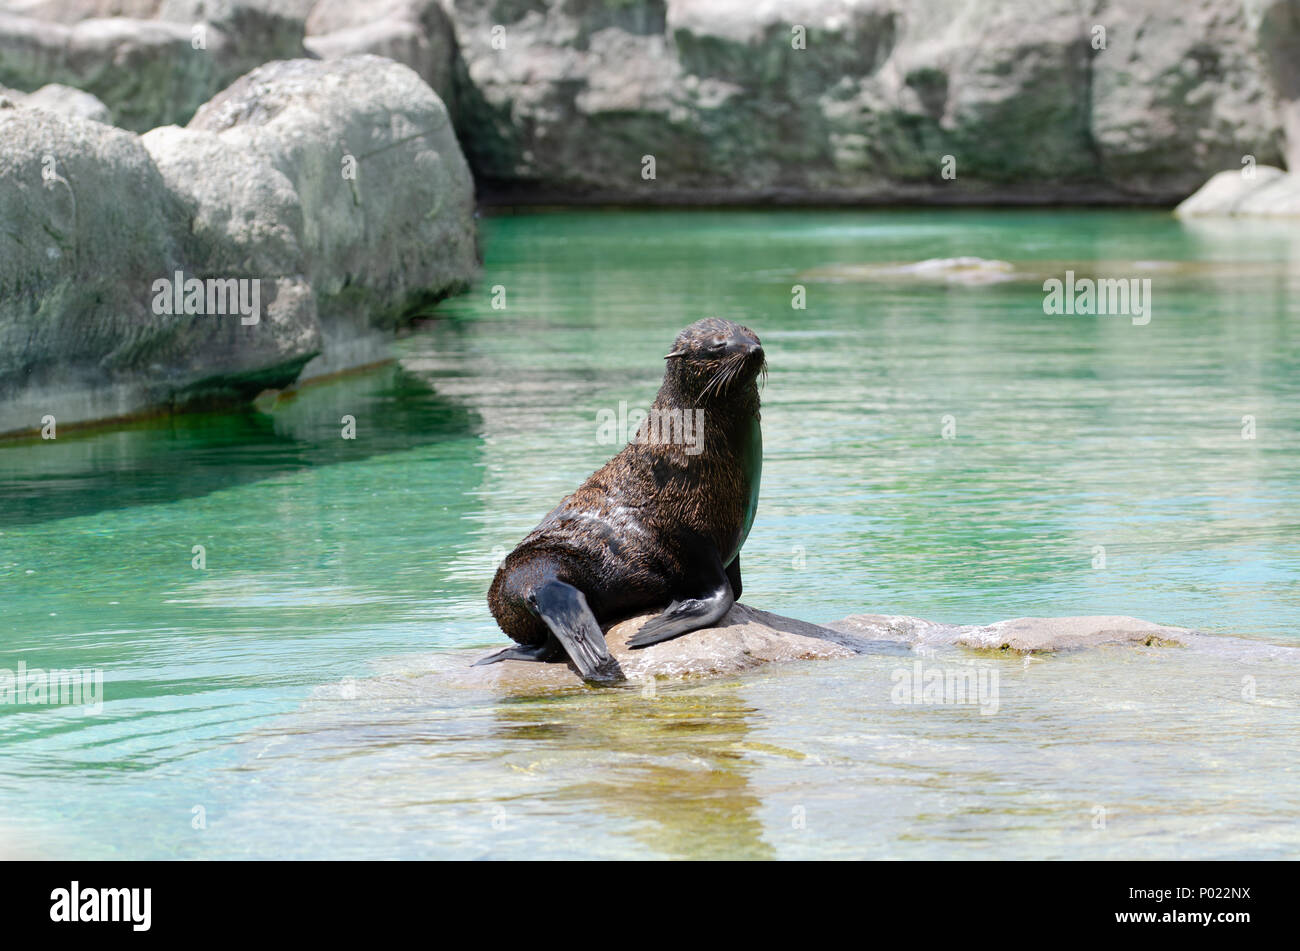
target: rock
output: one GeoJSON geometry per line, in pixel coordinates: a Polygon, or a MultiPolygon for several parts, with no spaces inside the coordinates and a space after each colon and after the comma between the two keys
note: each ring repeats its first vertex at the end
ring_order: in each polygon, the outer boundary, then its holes
{"type": "Polygon", "coordinates": [[[57,84],[49,84],[29,94],[24,94],[10,89],[3,92],[22,105],[43,109],[64,115],[105,123],[110,123],[110,114],[108,108],[93,95],[71,87],[57,84]]]}
{"type": "Polygon", "coordinates": [[[1178,205],[1174,214],[1185,218],[1213,216],[1272,217],[1289,217],[1300,216],[1300,175],[1267,166],[1255,167],[1253,178],[1244,176],[1241,171],[1232,170],[1220,172],[1203,185],[1198,191],[1178,205]]]}
{"type": "Polygon", "coordinates": [[[1196,160],[1184,166],[1184,180],[1203,181],[1207,164],[1228,165],[1176,208],[1178,216],[1292,217],[1300,213],[1300,181],[1267,164],[1284,151],[1289,169],[1300,168],[1300,0],[1249,0],[1241,6],[1211,2],[1188,4],[1159,0],[1160,17],[1174,10],[1197,28],[1180,35],[1183,43],[1138,45],[1137,36],[1150,34],[1147,22],[1134,22],[1134,14],[1147,18],[1148,12],[1130,8],[1119,16],[1140,29],[1120,34],[1110,65],[1121,59],[1124,70],[1097,81],[1096,113],[1106,122],[1098,130],[1098,141],[1128,153],[1111,161],[1111,174],[1129,174],[1139,187],[1147,187],[1152,176],[1168,177],[1170,164],[1179,165],[1168,146],[1177,141],[1196,160]],[[1259,124],[1260,104],[1271,104],[1282,120],[1276,130],[1259,124]],[[1242,170],[1254,169],[1250,178],[1242,170]]]}
{"type": "Polygon", "coordinates": [[[267,60],[302,55],[302,37],[310,0],[160,0],[156,3],[135,2],[51,1],[19,5],[22,16],[0,13],[0,82],[26,91],[54,82],[92,93],[108,107],[113,124],[142,132],[159,125],[186,122],[203,102],[244,73],[267,60]],[[148,15],[140,20],[117,14],[148,15]]]}
{"type": "Polygon", "coordinates": [[[454,111],[466,153],[489,194],[506,199],[609,199],[651,202],[784,200],[907,201],[1173,200],[1183,197],[1213,171],[1249,152],[1265,164],[1282,158],[1276,95],[1253,22],[1233,0],[1147,0],[1139,5],[1104,2],[1088,17],[1070,0],[1015,0],[990,7],[951,0],[801,0],[783,4],[709,0],[520,3],[458,4],[451,8],[459,50],[454,111]],[[655,158],[654,178],[642,177],[647,154],[655,158]],[[947,155],[953,176],[941,175],[947,155]]]}
{"type": "Polygon", "coordinates": [[[350,55],[368,53],[386,57],[411,67],[447,102],[451,102],[453,94],[452,76],[456,53],[454,29],[439,0],[392,0],[360,6],[349,0],[322,0],[315,5],[306,23],[307,37],[304,44],[310,52],[324,59],[335,59],[350,55]]]}
{"type": "MultiPolygon", "coordinates": [[[[857,614],[823,627],[736,604],[719,627],[705,629],[640,650],[629,650],[627,642],[653,614],[624,621],[606,629],[607,646],[632,684],[656,678],[708,677],[737,673],[769,663],[846,657],[864,653],[906,653],[917,647],[951,646],[1033,653],[1080,649],[1109,645],[1169,646],[1182,644],[1192,632],[1127,617],[1020,618],[983,626],[941,624],[907,616],[857,614]]],[[[570,665],[506,661],[452,672],[449,679],[454,686],[523,689],[575,686],[582,682],[570,665]]]]}
{"type": "Polygon", "coordinates": [[[1144,0],[1140,3],[1109,3],[1095,16],[1094,23],[1105,26],[1106,48],[1092,56],[1090,129],[1103,177],[1138,195],[1183,197],[1192,191],[1215,169],[1240,166],[1243,154],[1251,154],[1263,165],[1281,160],[1284,132],[1277,120],[1277,92],[1261,54],[1261,42],[1242,3],[1219,0],[1144,0]]]}
{"type": "Polygon", "coordinates": [[[256,71],[206,107],[191,128],[161,127],[141,138],[103,124],[10,104],[0,115],[0,434],[37,430],[46,415],[63,425],[209,403],[251,401],[260,391],[285,387],[333,346],[335,365],[357,363],[358,339],[367,342],[469,281],[476,267],[472,183],[440,100],[409,68],[373,56],[331,62],[287,61],[256,71]],[[173,314],[174,293],[159,294],[157,281],[177,281],[204,281],[199,313],[173,314]],[[240,312],[224,295],[242,291],[240,312]],[[344,176],[353,158],[357,177],[344,176]]]}
{"type": "MultiPolygon", "coordinates": [[[[653,615],[647,615],[618,623],[606,631],[607,645],[629,681],[728,674],[775,662],[846,657],[874,648],[870,640],[736,604],[718,627],[705,629],[639,650],[628,649],[627,642],[653,615]]],[[[505,661],[480,667],[468,667],[452,675],[457,686],[539,688],[582,684],[577,674],[569,665],[505,661]]],[[[893,645],[885,644],[881,649],[892,650],[893,645]]]]}
{"type": "Polygon", "coordinates": [[[1010,650],[1020,653],[1031,653],[1070,650],[1117,644],[1152,646],[1177,646],[1192,632],[1125,616],[1086,616],[1057,618],[1018,618],[980,627],[964,627],[955,642],[959,645],[979,649],[1010,650]]]}
{"type": "Polygon", "coordinates": [[[1269,76],[1279,102],[1286,142],[1286,160],[1288,168],[1300,172],[1300,0],[1247,0],[1245,7],[1264,59],[1269,76]]]}
{"type": "MultiPolygon", "coordinates": [[[[303,230],[303,214],[298,195],[287,178],[256,153],[229,149],[216,134],[169,126],[152,130],[141,139],[172,194],[179,200],[189,228],[178,233],[178,242],[188,266],[187,277],[258,280],[262,322],[256,333],[258,351],[312,357],[323,349],[314,291],[307,278],[305,256],[300,241],[303,230]]],[[[210,351],[195,355],[206,361],[237,362],[236,354],[210,351]]]]}
{"type": "Polygon", "coordinates": [[[265,386],[290,383],[317,346],[306,327],[281,328],[274,314],[255,326],[245,326],[238,317],[165,317],[154,312],[154,283],[180,272],[195,277],[195,263],[187,257],[187,211],[170,190],[137,136],[95,122],[72,119],[39,109],[0,110],[0,312],[0,432],[40,429],[42,417],[52,415],[59,424],[126,415],[205,400],[215,392],[253,395],[265,386]]]}
{"type": "Polygon", "coordinates": [[[1186,642],[1194,632],[1125,616],[1089,616],[1050,618],[1019,618],[982,626],[938,624],[915,618],[874,615],[854,615],[828,625],[836,631],[865,638],[892,639],[924,647],[951,645],[986,650],[1009,650],[1020,653],[1054,652],[1120,644],[1151,646],[1173,646],[1186,642]]]}
{"type": "Polygon", "coordinates": [[[809,269],[798,274],[800,279],[835,283],[842,282],[907,280],[979,286],[1027,279],[1026,275],[1009,262],[972,256],[962,256],[953,258],[927,259],[916,262],[874,262],[867,264],[839,263],[820,268],[809,269]]]}
{"type": "Polygon", "coordinates": [[[216,134],[224,148],[258,154],[285,177],[301,201],[306,275],[315,292],[327,347],[349,341],[368,328],[392,329],[424,311],[440,298],[465,288],[477,269],[473,182],[441,100],[410,68],[375,56],[357,56],[334,61],[293,60],[268,64],[247,74],[200,109],[187,128],[216,134]]]}

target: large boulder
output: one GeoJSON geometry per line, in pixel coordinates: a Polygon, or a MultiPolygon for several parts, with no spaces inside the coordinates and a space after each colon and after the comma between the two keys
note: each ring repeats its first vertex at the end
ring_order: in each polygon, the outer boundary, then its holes
{"type": "Polygon", "coordinates": [[[1103,95],[1098,101],[1098,115],[1106,115],[1112,129],[1139,146],[1115,170],[1128,172],[1138,184],[1180,162],[1168,147],[1198,159],[1183,165],[1186,180],[1205,183],[1175,209],[1178,217],[1294,217],[1300,214],[1300,57],[1300,0],[1247,0],[1239,7],[1208,2],[1192,5],[1170,1],[1197,26],[1202,39],[1174,59],[1175,50],[1162,46],[1156,53],[1127,51],[1132,74],[1122,74],[1125,85],[1147,90],[1147,106],[1126,113],[1121,109],[1101,110],[1111,103],[1103,95]],[[1280,126],[1266,141],[1251,133],[1260,103],[1274,105],[1280,126]],[[1281,141],[1290,174],[1266,164],[1279,156],[1273,141],[1281,141]],[[1143,142],[1151,143],[1164,159],[1144,158],[1143,142]],[[1227,169],[1205,181],[1205,165],[1227,169]],[[1154,64],[1164,64],[1153,74],[1154,64]]]}
{"type": "Polygon", "coordinates": [[[205,107],[189,128],[160,127],[141,138],[120,129],[0,100],[0,433],[34,430],[48,414],[63,425],[211,402],[245,401],[314,372],[366,363],[394,327],[469,282],[477,266],[472,184],[441,101],[409,68],[373,56],[330,62],[291,60],[257,70],[205,107]]]}
{"type": "Polygon", "coordinates": [[[209,276],[206,262],[193,258],[188,226],[191,209],[173,192],[137,136],[96,122],[63,117],[41,109],[0,108],[0,378],[0,433],[38,429],[47,414],[63,424],[179,406],[231,394],[250,397],[263,388],[288,384],[319,349],[319,334],[306,307],[272,309],[253,325],[236,316],[198,318],[158,312],[156,282],[209,276]]]}
{"type": "Polygon", "coordinates": [[[804,200],[1037,200],[1062,198],[1160,201],[1183,197],[1212,171],[1248,152],[1265,164],[1281,157],[1281,126],[1257,31],[1236,0],[1149,0],[1135,5],[1104,1],[1088,16],[1071,0],[1016,0],[991,6],[955,0],[804,0],[781,4],[710,0],[568,0],[551,4],[521,2],[452,4],[458,44],[455,111],[464,146],[481,180],[495,192],[574,198],[632,198],[645,201],[804,200]],[[642,175],[646,155],[655,156],[655,176],[642,175]]]}
{"type": "Polygon", "coordinates": [[[91,92],[108,107],[113,124],[141,132],[158,125],[186,122],[203,102],[248,70],[268,60],[303,55],[302,39],[311,0],[41,0],[11,4],[0,15],[0,83],[26,91],[54,82],[91,92]]]}
{"type": "Polygon", "coordinates": [[[391,329],[419,314],[442,297],[465,288],[477,269],[473,181],[442,102],[411,68],[374,56],[357,56],[335,61],[292,60],[268,64],[247,74],[200,109],[187,128],[216,135],[224,148],[258,155],[286,178],[302,203],[304,270],[315,292],[327,344],[350,339],[367,327],[391,329]]]}
{"type": "MultiPolygon", "coordinates": [[[[323,349],[314,291],[308,279],[302,246],[303,220],[302,206],[291,182],[258,155],[229,149],[215,134],[169,126],[152,130],[141,139],[171,193],[177,200],[188,228],[178,229],[178,243],[188,265],[187,278],[257,281],[260,312],[258,329],[251,333],[235,329],[235,322],[227,321],[232,334],[244,333],[257,349],[248,355],[261,365],[258,353],[293,354],[298,368],[323,349]]],[[[191,356],[202,364],[223,366],[237,360],[238,336],[224,340],[227,350],[196,350],[191,356]]]]}

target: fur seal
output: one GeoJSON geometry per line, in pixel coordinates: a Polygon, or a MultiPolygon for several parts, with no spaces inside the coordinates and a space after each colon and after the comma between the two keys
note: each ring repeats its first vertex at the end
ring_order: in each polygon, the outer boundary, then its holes
{"type": "Polygon", "coordinates": [[[503,560],[488,593],[489,608],[501,629],[519,644],[477,661],[479,665],[509,659],[543,661],[571,660],[584,680],[598,684],[625,679],[608,650],[600,626],[661,609],[628,644],[637,649],[716,624],[741,595],[739,552],[754,522],[763,462],[757,378],[766,372],[766,358],[757,334],[740,324],[710,317],[682,329],[668,354],[664,381],[635,439],[564,500],[503,560]]]}

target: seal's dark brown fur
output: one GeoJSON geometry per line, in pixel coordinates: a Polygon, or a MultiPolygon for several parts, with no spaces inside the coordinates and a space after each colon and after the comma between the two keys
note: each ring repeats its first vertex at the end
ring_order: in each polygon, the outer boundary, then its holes
{"type": "Polygon", "coordinates": [[[668,356],[664,381],[637,438],[563,500],[504,561],[494,579],[487,599],[500,628],[521,645],[542,645],[548,641],[548,627],[530,596],[551,581],[562,581],[582,592],[596,621],[603,626],[632,615],[662,609],[701,595],[720,568],[725,569],[734,598],[740,594],[738,553],[753,520],[761,471],[758,377],[766,362],[756,334],[739,324],[711,317],[682,330],[668,356]],[[679,423],[696,410],[703,410],[699,443],[689,444],[679,423]]]}

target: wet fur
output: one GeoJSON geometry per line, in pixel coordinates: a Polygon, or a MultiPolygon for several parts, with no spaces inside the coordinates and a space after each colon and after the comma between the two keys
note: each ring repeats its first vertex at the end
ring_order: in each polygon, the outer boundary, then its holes
{"type": "MultiPolygon", "coordinates": [[[[704,409],[702,452],[691,456],[680,443],[650,443],[635,439],[563,501],[505,558],[488,592],[489,607],[502,630],[521,645],[544,644],[549,630],[528,604],[528,595],[550,580],[564,581],[581,590],[601,627],[633,615],[662,610],[675,600],[697,596],[702,554],[712,545],[725,564],[740,547],[748,508],[758,487],[751,484],[751,453],[760,452],[758,376],[767,369],[760,349],[756,355],[709,357],[690,348],[719,334],[742,331],[758,343],[751,331],[727,321],[712,319],[695,323],[679,335],[667,363],[664,380],[639,438],[657,411],[704,409]]],[[[738,565],[731,575],[735,589],[739,580],[738,565]]]]}

